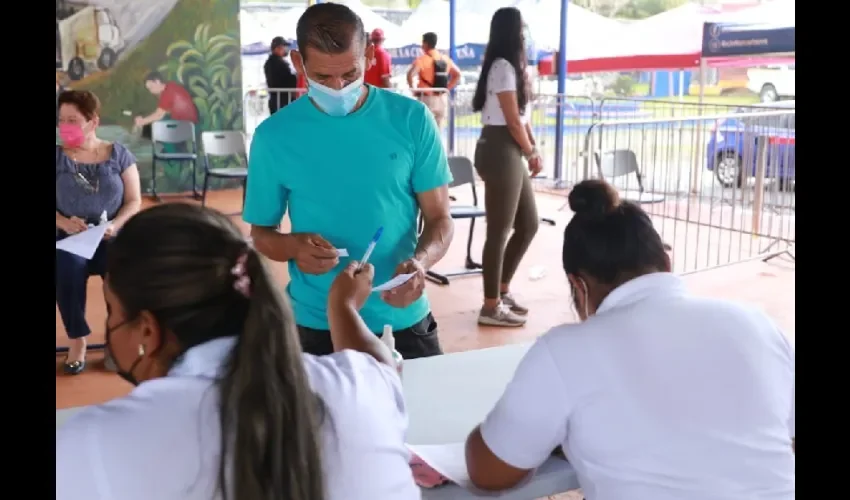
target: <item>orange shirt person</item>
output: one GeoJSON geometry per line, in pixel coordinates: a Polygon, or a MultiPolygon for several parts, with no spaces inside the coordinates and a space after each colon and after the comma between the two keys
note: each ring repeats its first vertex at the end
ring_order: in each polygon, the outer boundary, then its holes
{"type": "MultiPolygon", "coordinates": [[[[437,36],[434,32],[424,33],[422,40],[423,55],[416,59],[407,74],[407,82],[410,87],[414,88],[413,79],[416,75],[418,79],[417,88],[422,89],[430,88],[451,90],[460,82],[460,71],[450,58],[436,50],[437,36]]],[[[419,91],[415,94],[431,111],[437,122],[438,126],[441,126],[448,109],[448,96],[445,90],[435,92],[419,91]]]]}

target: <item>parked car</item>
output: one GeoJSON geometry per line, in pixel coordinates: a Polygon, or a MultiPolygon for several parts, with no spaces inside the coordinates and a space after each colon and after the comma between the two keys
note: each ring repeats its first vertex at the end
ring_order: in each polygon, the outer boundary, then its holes
{"type": "MultiPolygon", "coordinates": [[[[754,116],[718,120],[708,139],[706,150],[706,162],[708,171],[713,171],[720,184],[725,187],[744,186],[748,178],[755,176],[757,165],[758,141],[760,137],[766,137],[769,142],[765,178],[778,180],[781,185],[793,185],[795,180],[795,115],[789,115],[764,117],[754,116]]],[[[795,110],[795,101],[783,101],[770,104],[737,109],[738,113],[751,113],[761,111],[795,110]]]]}
{"type": "Polygon", "coordinates": [[[747,71],[748,80],[747,84],[747,88],[753,92],[759,94],[760,100],[765,103],[775,102],[783,98],[795,99],[795,64],[786,65],[770,66],[763,68],[754,68],[747,71]]]}

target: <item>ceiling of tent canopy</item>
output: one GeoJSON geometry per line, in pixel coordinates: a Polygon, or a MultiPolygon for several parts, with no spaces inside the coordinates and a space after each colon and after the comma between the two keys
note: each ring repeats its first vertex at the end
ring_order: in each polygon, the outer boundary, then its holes
{"type": "MultiPolygon", "coordinates": [[[[608,39],[618,37],[624,25],[619,21],[605,17],[571,3],[568,8],[567,23],[567,50],[569,59],[581,59],[596,46],[608,39]]],[[[523,0],[516,5],[523,15],[525,21],[529,28],[531,36],[539,50],[555,50],[559,47],[560,35],[560,22],[561,0],[523,0]]]]}
{"type": "MultiPolygon", "coordinates": [[[[433,32],[437,34],[438,40],[438,47],[444,49],[448,48],[450,36],[449,31],[449,3],[443,0],[423,0],[419,6],[403,24],[400,29],[401,37],[393,41],[388,35],[386,45],[392,48],[402,47],[413,44],[421,44],[422,35],[427,32],[433,32]]],[[[468,43],[486,44],[489,36],[490,17],[473,11],[463,10],[458,6],[457,11],[456,32],[457,44],[462,45],[468,43]]]]}

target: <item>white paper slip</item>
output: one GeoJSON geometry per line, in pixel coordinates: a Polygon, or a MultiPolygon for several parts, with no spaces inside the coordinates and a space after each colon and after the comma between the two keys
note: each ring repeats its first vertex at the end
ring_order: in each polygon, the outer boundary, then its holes
{"type": "Polygon", "coordinates": [[[408,445],[408,448],[432,468],[454,483],[464,488],[468,488],[471,486],[465,461],[465,442],[453,443],[434,445],[408,445]]]}
{"type": "Polygon", "coordinates": [[[338,257],[349,257],[349,253],[348,253],[347,249],[336,249],[336,250],[338,257]]]}
{"type": "Polygon", "coordinates": [[[56,249],[65,251],[82,257],[88,260],[92,258],[104,236],[109,223],[103,223],[86,230],[67,237],[64,239],[56,242],[56,249]]]}
{"type": "Polygon", "coordinates": [[[373,292],[378,291],[385,291],[393,289],[403,284],[409,280],[416,273],[411,273],[407,274],[401,274],[394,277],[388,281],[372,289],[373,292]]]}

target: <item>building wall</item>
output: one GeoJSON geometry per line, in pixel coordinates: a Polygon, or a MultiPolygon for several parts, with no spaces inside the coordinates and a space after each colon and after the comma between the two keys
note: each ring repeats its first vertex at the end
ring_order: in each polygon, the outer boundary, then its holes
{"type": "MultiPolygon", "coordinates": [[[[173,87],[183,88],[183,109],[195,109],[197,116],[196,125],[197,131],[218,130],[243,130],[242,92],[238,13],[240,0],[56,0],[57,16],[57,93],[62,88],[91,90],[102,101],[101,124],[98,133],[101,138],[122,143],[135,153],[141,176],[143,193],[150,189],[152,148],[148,127],[136,127],[137,118],[148,116],[166,103],[156,93],[157,87],[146,83],[153,75],[173,87]]],[[[192,187],[191,166],[174,162],[157,163],[157,192],[187,192],[192,187]]],[[[235,166],[236,159],[215,161],[213,167],[235,166]]],[[[197,181],[199,186],[203,177],[203,166],[199,160],[197,181]]],[[[211,188],[230,187],[212,181],[211,188]]]]}

